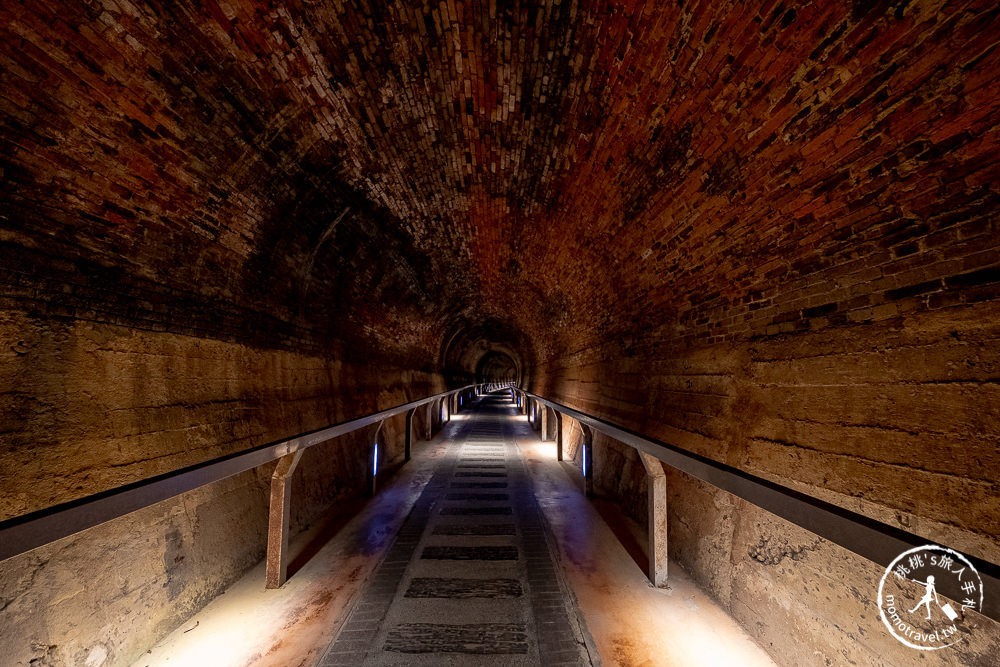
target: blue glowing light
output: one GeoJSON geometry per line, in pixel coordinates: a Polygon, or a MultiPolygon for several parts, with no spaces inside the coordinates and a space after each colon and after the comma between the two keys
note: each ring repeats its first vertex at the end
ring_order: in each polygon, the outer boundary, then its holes
{"type": "Polygon", "coordinates": [[[377,476],[378,462],[378,444],[376,443],[374,444],[373,463],[373,476],[377,476]]]}
{"type": "Polygon", "coordinates": [[[585,444],[583,447],[582,468],[583,476],[586,477],[587,475],[587,448],[585,444]]]}

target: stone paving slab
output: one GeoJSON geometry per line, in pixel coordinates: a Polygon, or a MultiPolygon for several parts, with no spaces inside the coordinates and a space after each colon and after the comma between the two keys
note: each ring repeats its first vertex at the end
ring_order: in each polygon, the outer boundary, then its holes
{"type": "Polygon", "coordinates": [[[518,551],[516,547],[500,546],[477,546],[473,547],[453,546],[426,546],[421,555],[422,559],[457,560],[518,560],[518,551]]]}
{"type": "Polygon", "coordinates": [[[439,524],[433,528],[432,535],[475,535],[484,536],[507,535],[516,535],[515,524],[439,524]]]}
{"type": "Polygon", "coordinates": [[[523,565],[520,561],[504,560],[485,561],[421,559],[413,564],[408,576],[417,577],[445,577],[468,578],[484,577],[495,578],[518,578],[525,585],[523,565]]]}
{"type": "Polygon", "coordinates": [[[507,578],[486,578],[482,579],[468,578],[438,578],[423,577],[412,579],[405,595],[406,597],[427,598],[495,598],[520,597],[523,593],[522,585],[517,579],[507,578]]]}
{"type": "Polygon", "coordinates": [[[458,625],[411,623],[393,627],[386,640],[385,650],[409,653],[429,653],[452,652],[479,654],[495,654],[528,653],[526,626],[522,624],[474,624],[458,625]]]}
{"type": "Polygon", "coordinates": [[[465,489],[503,489],[508,488],[508,482],[451,482],[448,488],[456,489],[460,488],[465,489]]]}
{"type": "Polygon", "coordinates": [[[390,629],[402,623],[417,622],[441,624],[527,623],[532,620],[531,611],[526,601],[526,593],[516,597],[417,598],[404,596],[394,603],[392,618],[385,625],[390,629]]]}
{"type": "Polygon", "coordinates": [[[474,516],[497,515],[513,515],[513,508],[509,507],[478,507],[456,506],[443,507],[440,514],[446,516],[469,515],[474,516]]]}

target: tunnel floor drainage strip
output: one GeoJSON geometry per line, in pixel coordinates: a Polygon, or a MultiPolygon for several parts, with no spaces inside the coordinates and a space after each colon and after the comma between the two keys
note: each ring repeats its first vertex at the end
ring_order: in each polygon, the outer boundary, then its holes
{"type": "Polygon", "coordinates": [[[405,595],[410,598],[449,598],[454,599],[477,598],[513,598],[520,597],[523,593],[522,585],[517,579],[507,578],[441,578],[423,577],[413,579],[405,595]]]}
{"type": "Polygon", "coordinates": [[[449,488],[456,489],[504,489],[508,488],[508,482],[452,482],[449,488]]]}
{"type": "Polygon", "coordinates": [[[523,654],[528,652],[526,628],[524,624],[465,624],[461,625],[414,623],[395,626],[390,632],[385,643],[385,650],[406,653],[457,653],[480,654],[523,654]]]}
{"type": "Polygon", "coordinates": [[[421,555],[421,559],[452,560],[518,560],[518,551],[516,547],[500,546],[470,547],[456,546],[426,546],[421,555]]]}
{"type": "Polygon", "coordinates": [[[442,524],[435,527],[432,532],[433,535],[477,535],[482,536],[505,535],[516,535],[516,526],[513,524],[442,524]]]}
{"type": "Polygon", "coordinates": [[[442,507],[440,514],[448,516],[466,515],[471,516],[512,515],[513,511],[511,507],[477,507],[455,506],[442,507]]]}
{"type": "Polygon", "coordinates": [[[516,411],[508,399],[489,395],[471,404],[468,417],[445,425],[444,440],[449,445],[382,562],[374,572],[334,642],[328,648],[317,666],[385,667],[447,665],[508,667],[592,665],[596,662],[572,594],[568,594],[551,554],[545,525],[516,439],[534,436],[526,422],[511,419],[516,411]]]}

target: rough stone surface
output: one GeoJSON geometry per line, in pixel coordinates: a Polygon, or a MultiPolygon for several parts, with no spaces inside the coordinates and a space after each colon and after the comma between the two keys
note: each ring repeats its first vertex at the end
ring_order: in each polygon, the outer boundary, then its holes
{"type": "Polygon", "coordinates": [[[506,507],[474,507],[452,506],[447,506],[441,509],[441,515],[458,516],[462,515],[471,516],[505,516],[512,514],[512,508],[508,506],[506,507]]]}
{"type": "MultiPolygon", "coordinates": [[[[537,393],[993,562],[1000,562],[1000,222],[999,11],[984,1],[610,3],[594,0],[511,3],[285,2],[34,2],[0,6],[0,519],[11,518],[480,379],[514,378],[537,393]]],[[[71,561],[43,559],[46,549],[0,566],[15,605],[35,594],[33,630],[8,652],[18,660],[121,663],[140,648],[119,634],[70,628],[33,582],[51,576],[74,601],[92,596],[86,622],[131,629],[128,637],[156,637],[168,623],[127,602],[131,587],[157,580],[152,568],[119,586],[105,579],[71,595],[95,556],[81,545],[118,544],[117,523],[51,547],[71,561]]],[[[733,499],[671,475],[671,551],[732,610],[753,604],[732,554],[745,552],[733,499]]],[[[205,587],[184,587],[192,600],[204,599],[260,552],[253,539],[218,547],[229,556],[195,558],[188,528],[153,521],[139,541],[171,550],[205,587]]],[[[256,531],[262,470],[200,493],[184,514],[256,531]]],[[[351,485],[368,443],[361,442],[295,473],[311,500],[292,508],[299,525],[351,485]]],[[[633,453],[595,436],[595,486],[641,518],[646,502],[633,453]]],[[[779,579],[770,590],[820,618],[824,596],[779,579]]],[[[794,665],[815,659],[792,640],[769,635],[769,651],[794,665]]],[[[828,654],[857,649],[847,616],[834,617],[828,654]]],[[[173,623],[194,603],[183,596],[157,605],[173,623]]],[[[440,405],[415,419],[422,434],[441,427],[440,405]]],[[[398,424],[386,427],[391,460],[399,458],[398,424]]],[[[770,568],[771,548],[760,547],[748,568],[770,568]]],[[[766,545],[782,543],[782,524],[769,524],[766,545]]]]}
{"type": "Polygon", "coordinates": [[[505,500],[509,500],[509,495],[505,493],[448,493],[444,496],[446,500],[488,500],[492,501],[505,500]]]}
{"type": "MultiPolygon", "coordinates": [[[[517,560],[518,554],[516,547],[498,546],[468,547],[449,546],[429,546],[424,548],[420,558],[428,559],[451,560],[517,560]]],[[[469,511],[462,514],[478,515],[491,512],[469,511]]],[[[442,512],[444,516],[453,512],[442,512]]],[[[480,508],[484,510],[493,508],[480,508]]]]}
{"type": "Polygon", "coordinates": [[[502,578],[498,579],[484,578],[466,579],[422,578],[415,577],[411,580],[410,585],[405,594],[406,597],[475,598],[487,598],[520,597],[523,592],[520,582],[516,579],[502,578]]]}
{"type": "Polygon", "coordinates": [[[523,654],[528,652],[526,629],[525,624],[447,624],[411,623],[397,626],[390,631],[385,644],[385,650],[404,653],[459,653],[482,654],[523,654]]]}
{"type": "Polygon", "coordinates": [[[433,530],[434,534],[439,535],[511,535],[515,534],[515,528],[513,524],[444,524],[436,526],[433,530]]]}
{"type": "Polygon", "coordinates": [[[504,482],[453,482],[449,487],[455,489],[461,488],[464,489],[504,489],[508,488],[508,483],[504,482]]]}

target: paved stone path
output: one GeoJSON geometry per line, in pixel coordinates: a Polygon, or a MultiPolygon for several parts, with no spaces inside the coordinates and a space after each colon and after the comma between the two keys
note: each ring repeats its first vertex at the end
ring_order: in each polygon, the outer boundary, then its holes
{"type": "Polygon", "coordinates": [[[464,413],[466,420],[451,422],[446,428],[454,430],[449,455],[443,458],[340,632],[319,663],[323,667],[373,665],[546,665],[600,665],[572,595],[565,586],[551,556],[547,533],[526,469],[514,441],[515,434],[528,435],[529,427],[524,421],[511,419],[516,414],[511,402],[499,393],[483,397],[464,413]]]}

